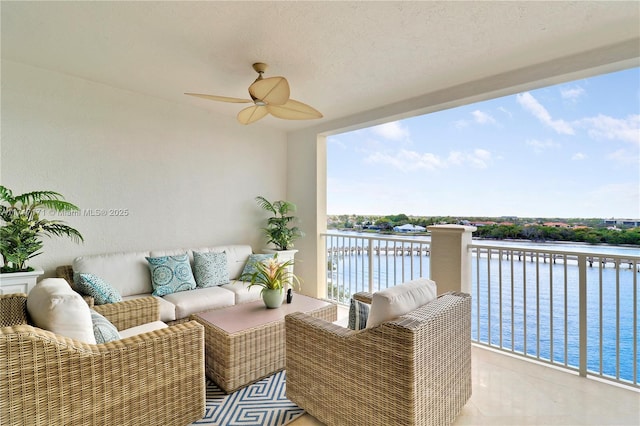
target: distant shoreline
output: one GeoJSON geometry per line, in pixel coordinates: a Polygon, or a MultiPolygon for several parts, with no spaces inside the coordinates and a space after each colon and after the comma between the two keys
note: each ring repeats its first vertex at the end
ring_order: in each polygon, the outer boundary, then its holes
{"type": "MultiPolygon", "coordinates": [[[[599,246],[608,247],[640,248],[640,245],[630,244],[613,244],[601,242],[597,243],[592,243],[580,241],[569,241],[547,240],[540,241],[524,239],[500,239],[472,236],[473,241],[486,241],[505,242],[531,244],[547,244],[570,245],[577,245],[591,247],[595,247],[599,246]]],[[[334,228],[326,230],[337,232],[377,235],[388,237],[430,237],[431,236],[430,232],[404,232],[384,231],[382,232],[371,230],[339,229],[334,228]]]]}

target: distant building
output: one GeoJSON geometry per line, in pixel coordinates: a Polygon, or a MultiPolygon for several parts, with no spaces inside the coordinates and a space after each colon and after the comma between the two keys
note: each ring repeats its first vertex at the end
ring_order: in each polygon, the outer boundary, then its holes
{"type": "Polygon", "coordinates": [[[634,227],[640,227],[640,219],[615,219],[611,218],[613,219],[605,219],[604,222],[605,225],[615,226],[634,227]]]}
{"type": "Polygon", "coordinates": [[[422,232],[426,231],[426,228],[418,225],[408,224],[404,224],[406,225],[399,226],[395,226],[392,231],[399,232],[422,232]]]}
{"type": "Polygon", "coordinates": [[[496,223],[498,222],[490,221],[477,221],[479,222],[474,222],[470,224],[477,227],[478,227],[494,225],[498,224],[496,223]]]}
{"type": "Polygon", "coordinates": [[[542,224],[544,225],[543,226],[549,227],[562,228],[569,228],[571,227],[569,224],[561,222],[546,222],[542,224]]]}

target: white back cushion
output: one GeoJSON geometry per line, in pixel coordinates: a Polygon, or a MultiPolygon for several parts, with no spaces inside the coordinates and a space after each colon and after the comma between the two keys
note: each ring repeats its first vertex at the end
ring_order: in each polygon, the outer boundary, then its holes
{"type": "Polygon", "coordinates": [[[90,310],[83,298],[70,287],[66,280],[59,278],[50,278],[42,280],[30,292],[27,299],[27,309],[34,323],[38,327],[66,337],[72,338],[87,343],[96,344],[90,310]]]}
{"type": "Polygon", "coordinates": [[[86,256],[82,256],[75,259],[72,266],[75,273],[90,273],[98,276],[110,284],[113,288],[117,289],[122,297],[141,294],[149,294],[153,292],[148,264],[145,257],[149,256],[149,252],[124,252],[122,253],[114,253],[86,256]]]}
{"type": "Polygon", "coordinates": [[[146,257],[169,256],[188,253],[191,265],[193,265],[193,251],[202,252],[226,252],[230,279],[234,280],[239,277],[252,250],[251,245],[240,245],[206,247],[193,249],[184,248],[164,250],[157,250],[146,252],[125,252],[83,256],[76,258],[72,264],[74,273],[90,273],[98,276],[107,282],[119,292],[122,297],[144,294],[151,294],[153,290],[150,273],[146,257]]]}
{"type": "Polygon", "coordinates": [[[421,278],[379,291],[373,294],[372,302],[366,328],[371,328],[384,322],[398,317],[412,311],[425,304],[436,299],[437,295],[437,290],[436,283],[430,279],[421,278]]]}

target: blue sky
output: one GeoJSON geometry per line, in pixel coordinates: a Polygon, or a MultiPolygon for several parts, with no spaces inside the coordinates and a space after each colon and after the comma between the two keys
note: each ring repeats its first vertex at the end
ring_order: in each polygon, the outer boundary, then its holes
{"type": "Polygon", "coordinates": [[[508,216],[531,217],[640,218],[640,68],[627,70],[584,79],[359,130],[329,137],[327,143],[327,214],[385,215],[401,213],[418,216],[508,216]]]}

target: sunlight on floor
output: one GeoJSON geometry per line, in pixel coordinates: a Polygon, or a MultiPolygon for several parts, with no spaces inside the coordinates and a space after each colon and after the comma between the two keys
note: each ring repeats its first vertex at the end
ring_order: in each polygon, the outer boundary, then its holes
{"type": "MultiPolygon", "coordinates": [[[[478,347],[472,347],[473,379],[473,394],[453,425],[597,425],[601,426],[636,425],[640,424],[640,392],[624,389],[617,386],[579,377],[573,374],[478,347]]],[[[305,415],[289,424],[292,426],[323,426],[320,422],[309,415],[305,415]]]]}

